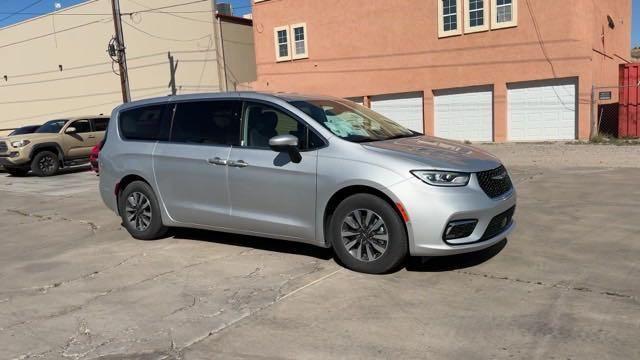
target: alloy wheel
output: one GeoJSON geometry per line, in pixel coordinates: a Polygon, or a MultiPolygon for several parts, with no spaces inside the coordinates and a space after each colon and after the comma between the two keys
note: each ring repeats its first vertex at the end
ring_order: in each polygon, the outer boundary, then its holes
{"type": "Polygon", "coordinates": [[[43,156],[39,161],[38,165],[43,174],[48,174],[52,173],[55,169],[55,161],[52,156],[43,156]]]}
{"type": "Polygon", "coordinates": [[[368,209],[357,209],[348,214],[343,221],[341,228],[341,238],[346,250],[355,258],[361,261],[367,262],[374,261],[381,257],[387,250],[389,243],[389,236],[387,227],[380,215],[368,209]]]}
{"type": "Polygon", "coordinates": [[[151,224],[152,216],[152,212],[151,203],[147,197],[140,192],[133,192],[127,197],[125,210],[126,214],[126,218],[129,224],[138,231],[144,231],[148,229],[151,224]]]}

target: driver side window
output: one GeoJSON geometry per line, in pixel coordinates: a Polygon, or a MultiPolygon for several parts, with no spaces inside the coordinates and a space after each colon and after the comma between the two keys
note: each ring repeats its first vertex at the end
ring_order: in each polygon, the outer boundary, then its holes
{"type": "Polygon", "coordinates": [[[87,133],[91,132],[91,128],[90,121],[88,120],[77,120],[72,123],[69,127],[74,127],[76,130],[75,134],[76,133],[87,133]]]}
{"type": "Polygon", "coordinates": [[[243,146],[255,148],[269,149],[269,140],[273,137],[279,135],[292,135],[297,136],[300,150],[308,150],[308,137],[310,132],[305,125],[287,114],[271,106],[259,103],[254,103],[248,102],[244,112],[243,125],[243,146]]]}

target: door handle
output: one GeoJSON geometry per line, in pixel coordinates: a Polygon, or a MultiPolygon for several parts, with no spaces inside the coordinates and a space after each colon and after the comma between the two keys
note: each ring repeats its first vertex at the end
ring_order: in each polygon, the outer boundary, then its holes
{"type": "Polygon", "coordinates": [[[250,165],[246,162],[242,160],[237,160],[239,161],[229,161],[227,164],[228,166],[242,168],[249,166],[250,165]]]}
{"type": "Polygon", "coordinates": [[[88,138],[92,138],[92,139],[96,137],[93,135],[89,135],[88,138]]]}
{"type": "Polygon", "coordinates": [[[214,157],[216,158],[211,158],[207,160],[208,163],[214,165],[219,165],[226,166],[228,163],[228,161],[220,158],[218,157],[214,157]]]}

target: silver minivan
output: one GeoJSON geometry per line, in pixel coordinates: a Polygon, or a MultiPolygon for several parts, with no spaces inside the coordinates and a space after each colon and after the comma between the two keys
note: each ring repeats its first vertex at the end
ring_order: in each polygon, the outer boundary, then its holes
{"type": "Polygon", "coordinates": [[[496,157],[473,147],[416,133],[367,108],[346,100],[321,96],[243,92],[173,96],[128,103],[114,110],[100,158],[100,191],[105,204],[122,218],[123,225],[135,239],[153,239],[164,237],[170,227],[198,228],[307,243],[333,249],[338,260],[348,268],[366,273],[384,273],[399,267],[407,256],[440,256],[476,251],[489,247],[504,239],[513,230],[516,195],[507,170],[496,157]]]}

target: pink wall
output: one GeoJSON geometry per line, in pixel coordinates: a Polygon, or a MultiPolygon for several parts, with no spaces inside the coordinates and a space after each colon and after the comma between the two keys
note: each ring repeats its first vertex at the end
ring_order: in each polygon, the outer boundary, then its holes
{"type": "Polygon", "coordinates": [[[590,104],[591,87],[596,77],[598,83],[617,83],[618,58],[595,58],[594,45],[594,29],[606,24],[606,12],[614,12],[615,19],[625,19],[615,29],[606,33],[608,46],[605,51],[614,51],[628,56],[630,48],[630,0],[599,0],[597,6],[586,0],[519,0],[518,27],[438,39],[437,27],[437,2],[418,0],[373,1],[369,0],[268,0],[254,4],[254,30],[258,76],[255,89],[267,91],[293,91],[349,97],[420,91],[424,93],[425,132],[433,134],[433,90],[491,84],[494,89],[494,140],[506,141],[507,113],[506,105],[507,83],[570,77],[579,77],[579,138],[588,138],[590,129],[590,104]],[[273,27],[307,22],[309,49],[309,59],[275,63],[273,27]]]}

